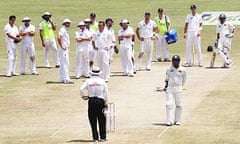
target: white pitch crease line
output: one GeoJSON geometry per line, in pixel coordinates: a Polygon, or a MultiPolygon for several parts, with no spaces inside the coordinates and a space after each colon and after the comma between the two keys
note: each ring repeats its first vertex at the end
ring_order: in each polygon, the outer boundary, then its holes
{"type": "Polygon", "coordinates": [[[161,137],[170,127],[166,127],[157,137],[161,137]]]}
{"type": "Polygon", "coordinates": [[[64,126],[58,130],[51,135],[50,137],[56,136],[57,134],[65,128],[65,126],[64,126]]]}

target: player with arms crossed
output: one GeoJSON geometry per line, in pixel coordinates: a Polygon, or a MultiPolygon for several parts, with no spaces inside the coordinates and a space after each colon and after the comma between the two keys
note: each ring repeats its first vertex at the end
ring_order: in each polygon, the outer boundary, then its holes
{"type": "Polygon", "coordinates": [[[164,91],[166,91],[167,97],[166,105],[167,121],[167,126],[172,126],[173,124],[178,125],[180,125],[182,109],[182,93],[183,87],[186,81],[186,72],[184,68],[180,66],[180,56],[176,55],[175,54],[172,58],[172,66],[170,66],[167,70],[166,75],[165,86],[164,91]],[[175,115],[175,120],[174,117],[174,113],[173,115],[174,109],[174,103],[176,104],[175,115]]]}
{"type": "Polygon", "coordinates": [[[215,51],[213,53],[212,59],[210,64],[210,68],[214,67],[214,63],[216,55],[217,54],[221,55],[220,56],[223,60],[224,61],[223,68],[229,68],[229,67],[232,62],[232,61],[229,56],[230,51],[231,49],[231,45],[232,39],[235,33],[236,33],[236,29],[230,22],[226,21],[226,15],[224,14],[220,14],[219,17],[219,22],[217,25],[216,31],[217,35],[217,39],[215,43],[215,47],[216,47],[215,51]]]}

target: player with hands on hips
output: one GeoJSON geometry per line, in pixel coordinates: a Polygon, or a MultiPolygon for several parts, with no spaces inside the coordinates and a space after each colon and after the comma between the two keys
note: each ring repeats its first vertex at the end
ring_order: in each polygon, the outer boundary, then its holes
{"type": "Polygon", "coordinates": [[[17,16],[11,15],[13,16],[9,16],[9,22],[5,25],[4,30],[4,31],[6,35],[7,51],[8,57],[7,70],[6,75],[7,77],[16,76],[16,72],[15,71],[16,67],[17,51],[17,45],[20,41],[21,43],[22,38],[19,34],[19,32],[17,26],[15,25],[16,17],[17,16]]]}
{"type": "Polygon", "coordinates": [[[236,28],[230,22],[226,21],[226,17],[227,18],[225,14],[220,14],[219,17],[219,22],[216,27],[217,39],[215,43],[215,46],[216,48],[213,53],[213,58],[211,62],[210,67],[212,67],[214,66],[214,62],[215,60],[216,54],[219,54],[220,56],[223,60],[224,61],[223,68],[229,68],[232,61],[229,56],[231,48],[232,38],[233,38],[235,33],[236,33],[236,28]]]}
{"type": "Polygon", "coordinates": [[[157,32],[157,27],[156,23],[152,20],[150,18],[150,14],[151,13],[147,12],[145,14],[145,19],[140,22],[137,27],[136,32],[138,38],[141,42],[141,45],[140,54],[139,54],[137,63],[136,70],[139,70],[141,66],[142,60],[143,55],[145,50],[147,55],[146,58],[146,70],[150,71],[151,70],[151,66],[153,51],[153,42],[155,39],[155,32],[157,32]],[[141,35],[140,33],[141,31],[141,35]]]}
{"type": "Polygon", "coordinates": [[[186,72],[184,68],[180,66],[180,56],[176,55],[175,54],[172,58],[172,66],[171,66],[167,69],[165,83],[166,83],[165,86],[164,91],[166,91],[166,111],[167,121],[166,125],[168,126],[172,126],[173,124],[178,125],[182,124],[181,123],[182,105],[182,93],[183,87],[186,81],[186,72]],[[175,119],[174,116],[174,103],[176,104],[175,115],[175,119]]]}
{"type": "Polygon", "coordinates": [[[92,77],[84,82],[80,89],[80,93],[82,97],[82,99],[87,100],[88,100],[88,116],[90,124],[92,131],[92,135],[93,139],[95,142],[102,141],[102,142],[107,140],[106,133],[106,117],[104,113],[104,112],[107,108],[108,100],[108,88],[106,83],[104,79],[100,78],[100,74],[101,74],[100,68],[96,67],[93,67],[91,73],[92,77]],[[97,129],[97,121],[98,123],[100,134],[100,138],[97,129]],[[88,97],[84,92],[86,89],[88,92],[88,97]]]}

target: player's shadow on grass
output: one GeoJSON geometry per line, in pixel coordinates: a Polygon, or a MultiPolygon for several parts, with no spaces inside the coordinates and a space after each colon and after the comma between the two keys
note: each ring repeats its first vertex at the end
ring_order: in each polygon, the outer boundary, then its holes
{"type": "Polygon", "coordinates": [[[157,126],[167,126],[166,123],[161,122],[163,123],[160,122],[158,123],[152,123],[152,125],[157,126]]]}
{"type": "Polygon", "coordinates": [[[66,142],[69,143],[75,143],[80,142],[84,143],[89,142],[93,142],[93,140],[84,140],[78,139],[80,140],[70,140],[66,142]]]}

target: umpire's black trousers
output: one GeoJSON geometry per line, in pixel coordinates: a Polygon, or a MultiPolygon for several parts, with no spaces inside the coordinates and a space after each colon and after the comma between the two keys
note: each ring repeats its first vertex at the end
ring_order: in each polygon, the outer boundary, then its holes
{"type": "Polygon", "coordinates": [[[105,104],[104,100],[99,98],[93,97],[95,98],[89,98],[88,105],[88,115],[92,131],[92,135],[94,140],[99,140],[99,137],[97,129],[97,120],[98,122],[100,134],[100,138],[102,139],[106,139],[106,119],[105,115],[103,111],[104,110],[105,104]]]}

